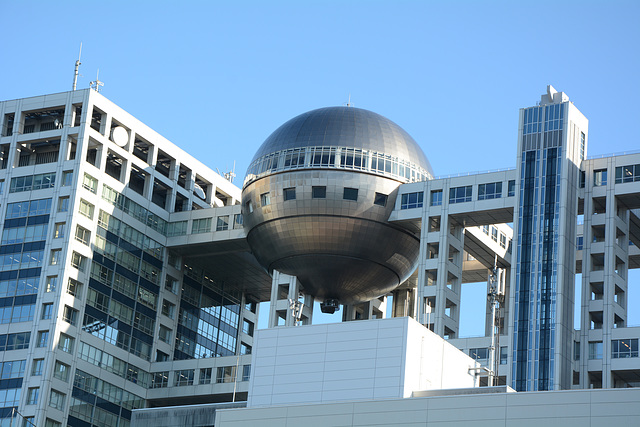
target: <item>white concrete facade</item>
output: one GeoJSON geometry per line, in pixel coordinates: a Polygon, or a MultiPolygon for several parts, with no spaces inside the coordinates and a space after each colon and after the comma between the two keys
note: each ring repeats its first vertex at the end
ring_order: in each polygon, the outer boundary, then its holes
{"type": "Polygon", "coordinates": [[[478,384],[474,368],[478,366],[475,361],[412,319],[406,317],[331,324],[302,326],[294,328],[282,327],[260,330],[256,334],[252,361],[253,371],[249,387],[248,407],[355,400],[395,398],[409,397],[414,390],[473,387],[478,384]]]}

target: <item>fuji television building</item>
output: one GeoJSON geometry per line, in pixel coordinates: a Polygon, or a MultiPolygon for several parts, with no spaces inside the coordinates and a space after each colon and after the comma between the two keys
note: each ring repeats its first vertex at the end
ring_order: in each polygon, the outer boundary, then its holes
{"type": "MultiPolygon", "coordinates": [[[[278,127],[254,154],[241,189],[94,90],[88,89],[0,102],[0,220],[2,224],[0,280],[0,426],[228,426],[298,422],[340,425],[437,425],[437,416],[463,423],[466,409],[478,402],[501,410],[505,425],[525,420],[590,422],[594,425],[640,420],[635,387],[640,386],[639,328],[627,326],[629,270],[640,266],[640,153],[588,159],[588,121],[566,95],[549,86],[538,104],[520,110],[515,168],[501,171],[437,178],[420,145],[397,124],[371,111],[352,107],[329,107],[303,113],[278,127]],[[483,283],[498,298],[486,304],[485,337],[460,338],[461,290],[466,283],[483,283]],[[311,325],[316,300],[324,313],[335,313],[336,324],[311,325]],[[257,330],[261,302],[268,302],[268,328],[257,330]],[[573,405],[569,411],[540,413],[539,406],[573,405]],[[575,305],[580,307],[580,329],[573,329],[575,305]],[[417,424],[400,414],[412,410],[417,424]],[[574,301],[576,286],[581,287],[581,301],[574,301]],[[527,416],[509,410],[522,407],[527,416]]],[[[475,413],[474,420],[491,422],[475,413]]]]}

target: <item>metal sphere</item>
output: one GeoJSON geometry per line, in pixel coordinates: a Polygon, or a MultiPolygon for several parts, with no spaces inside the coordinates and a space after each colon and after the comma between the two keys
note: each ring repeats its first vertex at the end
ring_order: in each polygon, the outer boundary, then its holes
{"type": "Polygon", "coordinates": [[[242,194],[244,225],[249,245],[260,264],[271,273],[275,270],[298,277],[305,291],[317,298],[350,304],[368,301],[392,290],[409,277],[417,265],[419,250],[419,238],[404,228],[387,222],[395,204],[398,186],[402,183],[432,178],[431,166],[417,143],[395,123],[370,111],[349,107],[330,107],[304,113],[281,126],[260,147],[248,170],[242,194]]]}

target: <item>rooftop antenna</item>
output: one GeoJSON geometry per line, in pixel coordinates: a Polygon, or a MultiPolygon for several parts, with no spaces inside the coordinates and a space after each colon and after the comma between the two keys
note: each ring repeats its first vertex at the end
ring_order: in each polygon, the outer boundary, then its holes
{"type": "Polygon", "coordinates": [[[99,68],[97,71],[97,76],[95,81],[90,82],[90,88],[94,89],[96,92],[100,92],[100,87],[104,86],[104,84],[103,82],[99,80],[99,68]]]}
{"type": "Polygon", "coordinates": [[[236,175],[235,172],[235,161],[234,159],[233,167],[231,171],[222,173],[217,167],[216,170],[218,173],[218,174],[222,176],[227,180],[232,183],[236,175]]]}
{"type": "Polygon", "coordinates": [[[81,64],[80,60],[81,56],[82,46],[82,41],[80,44],[79,56],[75,63],[74,77],[73,81],[72,90],[75,91],[77,86],[77,82],[79,74],[79,67],[81,64]]]}
{"type": "Polygon", "coordinates": [[[346,105],[348,107],[352,107],[350,97],[351,99],[351,95],[349,92],[348,101],[346,105]]]}

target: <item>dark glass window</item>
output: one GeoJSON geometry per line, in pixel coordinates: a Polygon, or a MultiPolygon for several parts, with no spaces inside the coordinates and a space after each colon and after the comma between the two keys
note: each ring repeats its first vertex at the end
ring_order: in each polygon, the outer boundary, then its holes
{"type": "Polygon", "coordinates": [[[416,192],[412,193],[406,193],[401,195],[401,210],[417,208],[421,208],[423,205],[423,192],[416,192]]]}
{"type": "Polygon", "coordinates": [[[388,196],[384,194],[379,193],[375,193],[374,202],[375,205],[379,205],[380,206],[385,207],[387,202],[388,196]]]}
{"type": "Polygon", "coordinates": [[[480,184],[478,187],[478,200],[486,200],[490,199],[501,198],[502,194],[502,182],[496,182],[494,183],[480,184]]]}
{"type": "Polygon", "coordinates": [[[270,205],[270,194],[268,193],[262,193],[260,197],[262,206],[266,206],[270,205]]]}
{"type": "Polygon", "coordinates": [[[515,180],[509,180],[508,183],[508,197],[511,197],[515,195],[515,180]]]}
{"type": "Polygon", "coordinates": [[[343,199],[348,200],[357,201],[358,193],[358,189],[354,188],[344,188],[343,199]]]}
{"type": "Polygon", "coordinates": [[[284,200],[284,201],[293,200],[297,199],[296,198],[296,193],[295,188],[286,188],[283,190],[284,200]]]}
{"type": "Polygon", "coordinates": [[[313,186],[312,189],[312,198],[317,199],[322,199],[326,198],[326,187],[324,186],[313,186]]]}
{"type": "Polygon", "coordinates": [[[435,190],[431,191],[431,196],[430,205],[433,206],[441,206],[442,204],[442,195],[443,191],[441,190],[435,190]]]}
{"type": "Polygon", "coordinates": [[[607,169],[603,169],[599,170],[594,170],[594,186],[606,186],[607,184],[607,169]]]}
{"type": "Polygon", "coordinates": [[[472,201],[472,186],[464,186],[460,187],[450,188],[450,196],[449,203],[452,204],[472,201]]]}

